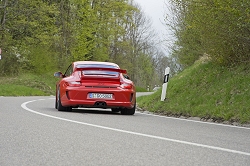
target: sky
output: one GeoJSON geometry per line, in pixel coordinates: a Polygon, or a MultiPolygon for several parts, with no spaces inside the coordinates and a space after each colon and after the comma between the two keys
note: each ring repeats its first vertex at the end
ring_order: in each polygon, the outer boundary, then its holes
{"type": "Polygon", "coordinates": [[[165,2],[167,0],[133,0],[141,6],[143,12],[145,12],[146,16],[150,18],[151,19],[153,23],[153,27],[156,31],[158,33],[161,35],[166,33],[166,26],[162,24],[164,24],[164,16],[166,11],[166,7],[165,2]]]}
{"type": "Polygon", "coordinates": [[[134,2],[138,3],[141,7],[146,16],[151,19],[152,23],[152,27],[159,36],[159,40],[162,41],[161,46],[160,46],[162,51],[164,51],[167,55],[168,49],[168,48],[164,46],[171,44],[170,45],[173,43],[169,40],[165,40],[168,38],[169,39],[171,38],[171,34],[170,31],[168,31],[164,21],[164,16],[166,15],[167,9],[167,1],[169,0],[134,0],[134,2]]]}

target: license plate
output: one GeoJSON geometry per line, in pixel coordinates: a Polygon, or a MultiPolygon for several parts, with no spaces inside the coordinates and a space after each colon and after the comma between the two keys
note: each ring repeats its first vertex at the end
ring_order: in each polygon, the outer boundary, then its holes
{"type": "Polygon", "coordinates": [[[108,94],[96,93],[89,93],[89,98],[98,99],[112,99],[113,97],[113,95],[112,94],[108,94]]]}

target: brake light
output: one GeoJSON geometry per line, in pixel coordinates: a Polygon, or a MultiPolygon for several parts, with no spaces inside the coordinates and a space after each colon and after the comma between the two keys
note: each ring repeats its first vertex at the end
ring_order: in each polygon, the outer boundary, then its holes
{"type": "Polygon", "coordinates": [[[80,82],[74,81],[72,82],[65,82],[66,86],[74,87],[78,87],[82,84],[80,82]]]}
{"type": "Polygon", "coordinates": [[[123,83],[122,85],[121,83],[121,88],[126,89],[132,89],[132,85],[131,84],[123,83]]]}

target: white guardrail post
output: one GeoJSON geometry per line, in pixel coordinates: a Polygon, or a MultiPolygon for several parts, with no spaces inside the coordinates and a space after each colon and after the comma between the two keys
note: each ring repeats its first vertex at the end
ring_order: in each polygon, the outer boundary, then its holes
{"type": "Polygon", "coordinates": [[[169,79],[169,75],[170,69],[168,66],[165,70],[164,80],[164,84],[163,82],[162,88],[161,101],[164,101],[166,97],[167,86],[169,79]]]}

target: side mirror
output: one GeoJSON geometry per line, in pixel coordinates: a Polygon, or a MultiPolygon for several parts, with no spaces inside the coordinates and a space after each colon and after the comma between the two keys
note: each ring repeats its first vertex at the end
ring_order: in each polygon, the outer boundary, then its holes
{"type": "Polygon", "coordinates": [[[54,75],[56,77],[63,78],[63,74],[60,72],[55,72],[54,75]]]}
{"type": "Polygon", "coordinates": [[[123,76],[125,77],[123,78],[130,79],[129,76],[124,74],[123,76]]]}

